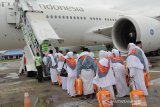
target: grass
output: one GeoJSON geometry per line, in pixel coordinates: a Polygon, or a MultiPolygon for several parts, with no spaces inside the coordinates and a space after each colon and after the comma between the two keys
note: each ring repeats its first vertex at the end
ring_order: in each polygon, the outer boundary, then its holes
{"type": "Polygon", "coordinates": [[[13,59],[9,60],[0,60],[0,62],[10,62],[21,61],[21,59],[13,59]]]}

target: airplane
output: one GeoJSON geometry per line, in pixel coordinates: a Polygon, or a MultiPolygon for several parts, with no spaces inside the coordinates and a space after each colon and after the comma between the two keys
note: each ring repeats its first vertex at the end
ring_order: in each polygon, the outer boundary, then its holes
{"type": "MultiPolygon", "coordinates": [[[[79,46],[98,45],[102,45],[112,44],[121,51],[126,51],[128,43],[133,42],[140,40],[142,41],[144,50],[147,52],[160,48],[159,42],[160,38],[159,33],[160,35],[160,25],[159,20],[155,19],[155,18],[137,15],[128,15],[125,13],[113,10],[106,10],[98,8],[81,7],[64,5],[55,4],[54,1],[50,2],[48,0],[42,1],[44,0],[37,0],[39,6],[42,10],[47,19],[59,37],[64,39],[64,42],[59,46],[79,46]]],[[[15,0],[0,0],[0,38],[1,36],[0,43],[0,50],[13,49],[22,49],[26,45],[24,39],[21,29],[16,29],[15,24],[9,24],[8,21],[15,20],[10,18],[6,12],[6,7],[13,5],[15,0]]]]}
{"type": "MultiPolygon", "coordinates": [[[[38,8],[40,8],[44,15],[47,20],[58,37],[63,38],[64,42],[59,45],[60,47],[73,46],[83,46],[102,45],[106,45],[113,44],[118,49],[123,52],[127,52],[127,45],[131,42],[135,43],[137,41],[142,41],[143,49],[146,52],[153,51],[159,49],[160,47],[159,43],[160,39],[160,25],[159,18],[154,18],[159,16],[152,17],[137,15],[130,15],[124,12],[114,10],[102,9],[98,7],[90,7],[74,6],[58,4],[53,1],[48,0],[42,1],[44,0],[27,0],[30,1],[36,1],[38,8]]],[[[15,8],[9,8],[15,6],[15,2],[23,1],[21,0],[0,0],[0,50],[15,49],[23,49],[26,45],[22,30],[17,27],[15,22],[17,13],[10,12],[15,8]]]]}

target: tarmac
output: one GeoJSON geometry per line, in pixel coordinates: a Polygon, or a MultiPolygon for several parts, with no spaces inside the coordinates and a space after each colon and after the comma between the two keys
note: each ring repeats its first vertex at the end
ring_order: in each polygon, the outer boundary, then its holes
{"type": "MultiPolygon", "coordinates": [[[[51,84],[50,80],[39,83],[37,81],[34,77],[32,78],[26,77],[26,75],[19,76],[18,73],[20,65],[20,62],[6,62],[2,63],[1,61],[0,66],[0,107],[23,107],[24,105],[24,93],[28,91],[31,101],[31,103],[32,107],[98,107],[98,103],[96,98],[92,99],[82,100],[81,97],[71,98],[71,97],[67,95],[66,91],[63,91],[60,86],[56,86],[52,85],[51,84]]],[[[159,61],[160,63],[160,57],[151,57],[149,59],[152,65],[150,72],[151,78],[151,87],[148,89],[149,95],[147,98],[147,101],[148,107],[160,107],[160,66],[159,61]]],[[[113,107],[132,107],[131,104],[129,96],[124,98],[119,98],[115,100],[114,105],[113,107]]]]}

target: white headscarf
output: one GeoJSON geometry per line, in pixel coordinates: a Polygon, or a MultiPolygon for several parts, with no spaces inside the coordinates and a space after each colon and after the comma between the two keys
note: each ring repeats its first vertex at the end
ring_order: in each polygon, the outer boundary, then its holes
{"type": "Polygon", "coordinates": [[[83,52],[79,55],[77,59],[81,58],[80,57],[85,55],[88,56],[89,54],[89,53],[85,51],[83,52]]]}
{"type": "Polygon", "coordinates": [[[107,54],[106,55],[107,52],[103,50],[102,49],[99,53],[99,59],[105,58],[107,54]]]}
{"type": "Polygon", "coordinates": [[[109,51],[106,53],[108,55],[106,56],[110,58],[112,55],[113,54],[109,51]]]}
{"type": "Polygon", "coordinates": [[[112,53],[117,57],[119,57],[120,56],[119,51],[120,50],[114,49],[113,48],[112,53]]]}
{"type": "Polygon", "coordinates": [[[108,60],[106,58],[102,58],[99,62],[100,64],[106,67],[108,67],[108,60]]]}
{"type": "Polygon", "coordinates": [[[68,52],[67,55],[68,59],[69,58],[73,57],[73,52],[68,52]]]}
{"type": "Polygon", "coordinates": [[[58,53],[57,56],[59,57],[64,56],[62,53],[58,53]]]}
{"type": "Polygon", "coordinates": [[[129,43],[128,46],[128,52],[129,50],[128,54],[130,54],[132,50],[136,48],[136,45],[133,43],[129,43]]]}
{"type": "Polygon", "coordinates": [[[91,58],[94,58],[94,53],[92,52],[90,52],[89,55],[91,58]]]}

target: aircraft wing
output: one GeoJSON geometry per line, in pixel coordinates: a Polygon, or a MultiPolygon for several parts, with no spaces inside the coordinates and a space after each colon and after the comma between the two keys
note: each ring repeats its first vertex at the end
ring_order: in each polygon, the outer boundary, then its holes
{"type": "Polygon", "coordinates": [[[155,16],[154,18],[160,21],[160,16],[155,16]]]}
{"type": "Polygon", "coordinates": [[[100,28],[96,30],[93,31],[94,33],[107,36],[109,38],[111,38],[112,28],[113,27],[109,27],[105,28],[100,28]]]}

